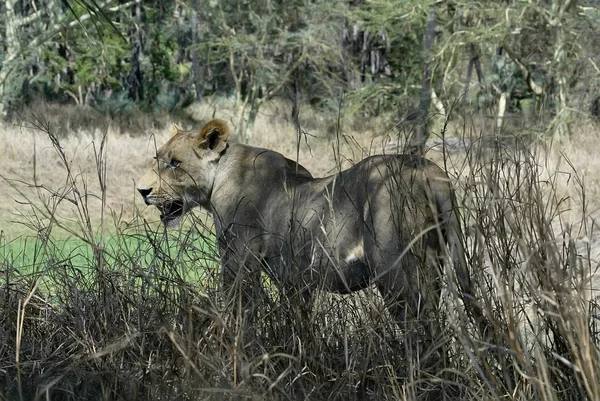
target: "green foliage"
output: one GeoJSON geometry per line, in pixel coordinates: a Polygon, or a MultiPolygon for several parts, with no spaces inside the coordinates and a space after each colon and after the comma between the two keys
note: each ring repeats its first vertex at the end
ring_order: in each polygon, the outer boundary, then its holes
{"type": "MultiPolygon", "coordinates": [[[[361,18],[357,22],[363,25],[364,29],[372,35],[385,35],[389,41],[387,53],[387,57],[395,75],[394,81],[406,88],[415,85],[419,86],[422,76],[422,65],[423,57],[422,50],[428,6],[426,1],[408,1],[396,3],[385,0],[375,0],[366,3],[356,14],[361,18]]],[[[385,44],[379,44],[380,49],[385,44]]]]}
{"type": "MultiPolygon", "coordinates": [[[[124,7],[110,1],[100,18],[98,14],[89,15],[94,2],[64,2],[42,3],[49,8],[38,20],[28,7],[16,7],[17,18],[31,18],[31,23],[15,24],[16,35],[22,50],[7,49],[10,55],[0,55],[3,74],[15,74],[0,88],[14,107],[27,103],[33,93],[52,101],[90,103],[100,110],[109,109],[110,115],[137,110],[152,112],[177,110],[204,95],[223,94],[236,98],[244,118],[251,119],[265,100],[278,96],[289,98],[298,95],[312,104],[328,105],[345,93],[354,110],[368,114],[392,111],[398,114],[398,106],[416,103],[422,82],[425,61],[429,61],[432,71],[432,86],[443,103],[455,104],[465,90],[466,67],[475,56],[481,64],[478,85],[472,85],[471,97],[481,99],[474,104],[493,105],[501,92],[508,93],[513,101],[534,99],[538,109],[551,108],[556,116],[570,108],[574,96],[590,97],[600,87],[597,72],[600,58],[594,48],[594,38],[598,36],[599,8],[595,1],[566,2],[559,0],[543,2],[485,2],[416,0],[322,1],[225,0],[204,2],[150,1],[124,7]],[[433,11],[438,19],[432,54],[424,54],[423,47],[427,15],[433,11]]],[[[0,18],[0,26],[6,27],[6,21],[0,18]]]]}
{"type": "Polygon", "coordinates": [[[122,38],[112,30],[104,26],[100,28],[102,32],[102,42],[98,41],[95,46],[90,46],[90,39],[83,36],[81,30],[74,30],[61,36],[61,42],[48,44],[41,49],[41,57],[45,67],[40,75],[51,77],[63,76],[64,77],[56,82],[56,86],[62,90],[74,93],[80,90],[84,93],[88,93],[94,86],[112,90],[118,90],[121,84],[118,78],[128,72],[129,66],[121,61],[128,55],[128,49],[123,46],[122,38]],[[73,57],[61,56],[56,48],[69,49],[67,53],[77,55],[73,57]]]}
{"type": "Polygon", "coordinates": [[[92,107],[104,115],[110,116],[111,118],[115,118],[119,116],[123,116],[127,117],[132,115],[136,110],[135,104],[129,97],[128,93],[121,91],[113,92],[110,96],[96,100],[92,105],[92,107]]]}

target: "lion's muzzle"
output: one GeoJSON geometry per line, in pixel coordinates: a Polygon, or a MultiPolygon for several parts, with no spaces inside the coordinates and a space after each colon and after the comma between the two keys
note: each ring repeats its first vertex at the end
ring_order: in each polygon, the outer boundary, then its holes
{"type": "Polygon", "coordinates": [[[148,198],[152,191],[152,188],[138,188],[140,187],[136,188],[143,198],[146,205],[150,205],[151,204],[148,198]]]}
{"type": "Polygon", "coordinates": [[[160,218],[165,225],[169,225],[169,223],[177,221],[184,214],[184,204],[182,200],[178,199],[166,199],[155,196],[157,195],[151,196],[154,189],[150,188],[138,187],[137,189],[143,198],[146,205],[155,205],[161,212],[160,218]]]}

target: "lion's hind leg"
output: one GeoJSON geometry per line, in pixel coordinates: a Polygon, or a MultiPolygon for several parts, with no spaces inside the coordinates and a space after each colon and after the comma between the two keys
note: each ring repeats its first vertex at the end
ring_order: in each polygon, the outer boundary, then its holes
{"type": "Polygon", "coordinates": [[[416,357],[427,366],[435,365],[440,352],[438,343],[440,330],[436,312],[439,300],[439,276],[436,270],[432,276],[432,269],[424,259],[416,256],[410,249],[400,256],[391,255],[379,264],[378,273],[375,278],[377,286],[383,298],[389,313],[402,330],[408,359],[416,357]]]}
{"type": "Polygon", "coordinates": [[[415,322],[419,318],[425,304],[425,300],[421,295],[419,289],[420,285],[418,275],[418,261],[415,255],[410,250],[398,261],[396,257],[387,259],[387,263],[380,263],[375,276],[376,284],[383,298],[389,312],[396,322],[404,330],[408,333],[415,330],[415,322]]]}

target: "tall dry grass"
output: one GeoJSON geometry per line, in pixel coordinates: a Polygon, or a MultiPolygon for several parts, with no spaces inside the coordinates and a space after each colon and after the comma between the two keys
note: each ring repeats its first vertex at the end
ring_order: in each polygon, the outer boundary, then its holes
{"type": "MultiPolygon", "coordinates": [[[[192,107],[187,111],[185,120],[167,117],[160,123],[148,116],[137,116],[136,122],[124,126],[108,121],[91,108],[81,107],[69,108],[40,104],[21,115],[21,122],[0,125],[0,145],[4,150],[3,165],[0,171],[0,191],[5,201],[0,203],[0,222],[4,227],[9,225],[8,234],[29,232],[29,228],[12,222],[22,222],[28,218],[18,216],[29,213],[33,207],[52,208],[60,220],[75,220],[74,211],[66,196],[59,193],[70,190],[64,162],[45,131],[50,128],[59,140],[72,174],[80,186],[85,187],[88,193],[96,195],[88,197],[91,220],[98,221],[101,213],[113,223],[117,220],[131,221],[140,200],[133,183],[147,167],[158,146],[166,141],[170,135],[172,123],[176,123],[191,129],[190,121],[197,121],[196,128],[216,115],[232,124],[234,112],[232,102],[219,98],[192,107]],[[106,178],[101,191],[97,177],[97,168],[101,161],[106,178]],[[98,150],[103,145],[103,159],[98,161],[98,150]],[[100,194],[106,198],[103,204],[100,194]]],[[[337,116],[326,117],[307,109],[302,122],[307,124],[301,139],[301,147],[297,150],[297,130],[286,116],[286,106],[275,103],[266,108],[258,117],[251,135],[251,144],[276,150],[309,166],[315,175],[324,175],[335,171],[340,161],[331,155],[339,152],[344,168],[365,157],[367,152],[380,152],[384,145],[384,138],[373,140],[374,129],[344,133],[339,143],[334,141],[337,116]]],[[[142,215],[149,218],[156,214],[151,211],[142,215]]],[[[380,123],[382,133],[390,128],[380,123]]]]}
{"type": "MultiPolygon", "coordinates": [[[[299,300],[282,298],[270,282],[263,282],[265,296],[255,301],[259,320],[249,327],[241,316],[222,309],[227,302],[218,291],[217,257],[204,214],[194,214],[183,228],[167,235],[156,225],[157,213],[142,206],[135,198],[133,182],[156,146],[168,138],[168,127],[136,136],[109,128],[60,135],[40,119],[0,129],[0,140],[9,154],[2,173],[3,219],[24,221],[23,229],[3,224],[14,234],[25,230],[37,247],[26,266],[5,236],[0,238],[0,396],[6,400],[271,399],[351,399],[600,400],[600,319],[597,301],[599,244],[595,225],[600,164],[594,154],[596,134],[591,127],[562,143],[548,143],[542,138],[520,144],[490,146],[488,141],[475,141],[451,151],[437,146],[426,155],[446,167],[456,183],[472,279],[489,324],[481,333],[447,290],[438,319],[440,334],[425,351],[404,336],[390,320],[375,290],[349,296],[319,294],[309,309],[299,300]],[[65,254],[59,250],[54,234],[81,237],[84,245],[65,254]],[[204,274],[190,279],[190,271],[204,274]]],[[[361,159],[368,154],[389,151],[398,134],[372,136],[387,131],[384,121],[373,124],[374,132],[353,132],[335,128],[336,116],[315,118],[298,145],[297,131],[275,104],[258,119],[250,139],[296,158],[318,176],[361,159]]],[[[197,119],[228,116],[227,103],[207,103],[193,111],[197,119]]],[[[457,138],[478,138],[482,133],[455,129],[457,138]]]]}

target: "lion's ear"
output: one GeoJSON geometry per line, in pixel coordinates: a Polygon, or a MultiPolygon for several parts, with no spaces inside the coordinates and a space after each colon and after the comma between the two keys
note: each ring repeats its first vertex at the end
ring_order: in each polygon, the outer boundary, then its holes
{"type": "Polygon", "coordinates": [[[209,122],[203,127],[198,135],[198,146],[202,148],[213,150],[217,152],[220,152],[226,148],[229,135],[229,130],[225,121],[216,119],[209,122]]]}
{"type": "Polygon", "coordinates": [[[171,136],[175,136],[177,134],[181,131],[181,129],[178,125],[174,123],[171,128],[171,136]]]}

